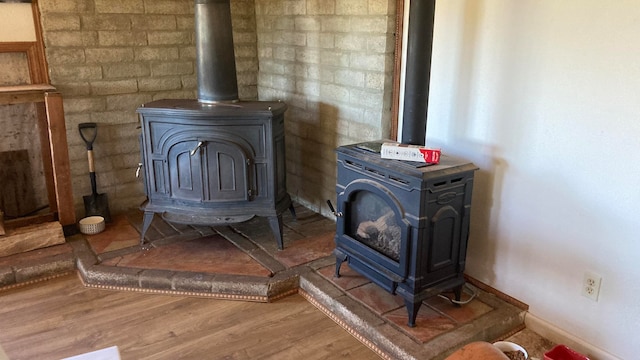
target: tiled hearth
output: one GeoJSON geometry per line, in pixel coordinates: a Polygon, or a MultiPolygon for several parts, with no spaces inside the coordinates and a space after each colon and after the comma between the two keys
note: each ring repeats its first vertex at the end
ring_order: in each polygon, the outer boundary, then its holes
{"type": "Polygon", "coordinates": [[[139,245],[139,231],[142,221],[142,213],[136,210],[115,218],[103,233],[91,236],[77,235],[69,239],[69,244],[53,249],[45,249],[29,255],[24,254],[9,260],[0,258],[0,286],[13,286],[17,283],[36,280],[38,271],[41,277],[72,270],[74,258],[81,277],[86,286],[117,290],[188,294],[195,296],[268,302],[298,292],[327,315],[384,358],[400,358],[439,359],[468,342],[478,340],[495,341],[523,328],[523,310],[472,286],[479,295],[467,304],[458,307],[438,296],[427,300],[419,311],[416,328],[406,327],[407,315],[402,299],[388,293],[342,264],[341,278],[334,278],[335,260],[332,254],[335,223],[302,207],[296,206],[297,220],[288,213],[284,215],[284,250],[279,251],[266,219],[256,218],[244,223],[212,228],[170,224],[156,216],[147,234],[145,246],[139,245]],[[45,265],[55,260],[58,265],[45,265]]]}

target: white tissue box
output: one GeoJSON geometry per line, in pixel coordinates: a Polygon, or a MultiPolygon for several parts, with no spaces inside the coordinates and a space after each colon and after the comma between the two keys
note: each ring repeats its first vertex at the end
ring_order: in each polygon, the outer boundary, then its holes
{"type": "Polygon", "coordinates": [[[381,157],[385,159],[392,159],[427,163],[434,164],[439,164],[441,153],[441,149],[435,149],[417,145],[410,145],[398,143],[383,143],[381,149],[381,157]]]}

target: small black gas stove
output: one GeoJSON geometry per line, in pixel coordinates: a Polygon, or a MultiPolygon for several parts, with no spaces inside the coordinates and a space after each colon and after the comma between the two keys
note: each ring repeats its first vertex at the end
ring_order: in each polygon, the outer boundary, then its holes
{"type": "Polygon", "coordinates": [[[338,277],[341,264],[346,260],[350,267],[391,293],[400,295],[404,299],[408,314],[408,325],[413,327],[419,309],[424,299],[452,289],[459,301],[464,281],[463,273],[465,265],[474,172],[478,168],[470,162],[443,154],[438,165],[382,159],[379,152],[382,140],[339,147],[337,151],[337,226],[335,239],[336,273],[338,277]]]}

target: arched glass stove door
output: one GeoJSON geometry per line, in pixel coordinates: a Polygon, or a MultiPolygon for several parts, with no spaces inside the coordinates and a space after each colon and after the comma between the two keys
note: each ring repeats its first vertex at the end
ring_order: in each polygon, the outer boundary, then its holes
{"type": "Polygon", "coordinates": [[[387,202],[377,195],[368,191],[358,191],[353,195],[348,207],[349,217],[351,221],[349,221],[347,234],[358,241],[398,262],[400,260],[401,240],[401,235],[402,229],[398,222],[394,212],[387,202]]]}
{"type": "Polygon", "coordinates": [[[357,249],[350,256],[358,257],[363,262],[374,268],[381,266],[401,277],[406,277],[408,254],[408,234],[409,226],[400,203],[390,190],[378,183],[365,179],[359,179],[349,184],[339,196],[339,204],[342,208],[343,218],[339,220],[338,226],[344,235],[337,245],[339,247],[342,241],[346,242],[345,246],[352,249],[357,249]]]}

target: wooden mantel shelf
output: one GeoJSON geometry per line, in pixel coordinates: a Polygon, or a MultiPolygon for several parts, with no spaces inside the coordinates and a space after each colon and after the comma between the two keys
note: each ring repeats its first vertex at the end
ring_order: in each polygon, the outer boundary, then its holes
{"type": "Polygon", "coordinates": [[[49,196],[49,206],[53,213],[57,214],[58,220],[62,226],[75,226],[75,213],[71,182],[70,167],[62,96],[54,87],[48,84],[30,84],[24,85],[0,86],[0,105],[8,105],[26,103],[33,103],[37,104],[44,170],[49,196]]]}
{"type": "Polygon", "coordinates": [[[18,92],[47,91],[54,90],[55,92],[55,87],[49,84],[27,84],[23,85],[8,85],[0,86],[0,92],[4,93],[5,92],[18,92]]]}
{"type": "Polygon", "coordinates": [[[0,42],[0,54],[7,53],[21,53],[25,54],[28,67],[30,84],[20,85],[8,85],[0,86],[0,105],[8,105],[33,103],[37,113],[37,122],[43,166],[43,171],[46,182],[50,213],[4,221],[4,230],[8,233],[11,229],[22,226],[45,222],[52,222],[56,220],[63,226],[65,232],[75,233],[75,213],[72,189],[69,158],[62,96],[55,87],[49,84],[50,80],[44,52],[44,45],[40,23],[41,18],[37,1],[31,1],[32,12],[35,25],[36,41],[16,42],[0,42]]]}
{"type": "Polygon", "coordinates": [[[23,103],[38,102],[44,102],[44,94],[48,92],[56,92],[57,90],[52,86],[48,84],[31,84],[27,85],[0,86],[0,105],[7,105],[23,103]]]}

